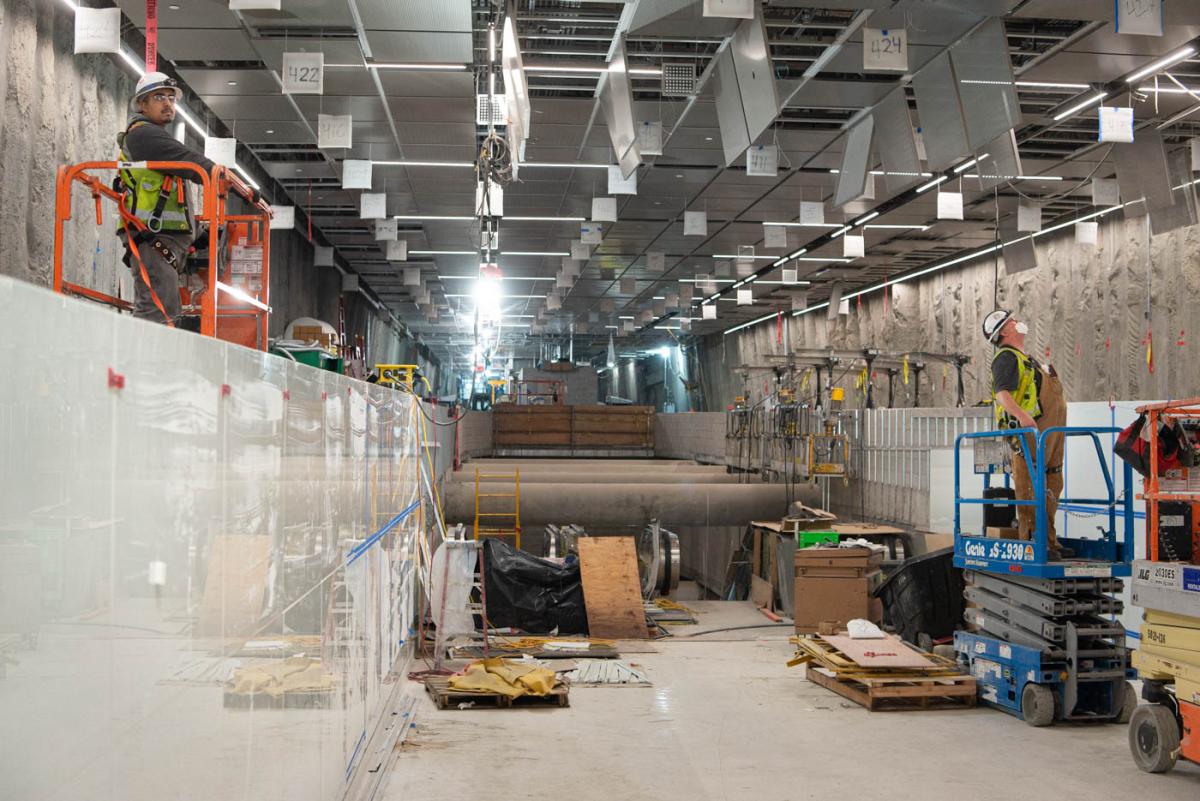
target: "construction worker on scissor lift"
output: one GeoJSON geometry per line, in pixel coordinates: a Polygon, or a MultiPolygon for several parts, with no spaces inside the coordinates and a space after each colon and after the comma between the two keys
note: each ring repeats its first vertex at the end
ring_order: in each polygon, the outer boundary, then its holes
{"type": "MultiPolygon", "coordinates": [[[[998,428],[1034,428],[1040,431],[1065,425],[1067,407],[1062,384],[1052,365],[1041,365],[1024,351],[1028,326],[1006,310],[996,310],[986,317],[982,326],[985,338],[997,347],[992,363],[992,397],[998,428]]],[[[1049,559],[1058,561],[1065,555],[1057,540],[1055,518],[1063,486],[1064,434],[1058,433],[1047,437],[1045,453],[1045,494],[1047,521],[1047,547],[1049,559]]],[[[1020,443],[1014,437],[1011,464],[1016,500],[1033,500],[1033,484],[1020,443]]],[[[1036,527],[1036,508],[1031,506],[1017,506],[1019,539],[1030,540],[1036,527]]],[[[1031,436],[1025,439],[1031,461],[1036,462],[1036,445],[1031,436]]]]}
{"type": "MultiPolygon", "coordinates": [[[[158,171],[136,166],[120,169],[116,188],[125,195],[118,234],[126,248],[125,261],[132,271],[135,283],[134,316],[173,326],[178,325],[182,312],[179,275],[185,270],[189,251],[197,235],[193,211],[189,206],[184,180],[198,181],[196,174],[188,171],[158,171]]],[[[215,164],[195,150],[176,140],[165,128],[176,118],[176,106],[182,94],[177,82],[161,72],[149,72],[139,80],[130,104],[130,117],[125,131],[118,136],[121,162],[191,162],[210,174],[215,164]]]]}

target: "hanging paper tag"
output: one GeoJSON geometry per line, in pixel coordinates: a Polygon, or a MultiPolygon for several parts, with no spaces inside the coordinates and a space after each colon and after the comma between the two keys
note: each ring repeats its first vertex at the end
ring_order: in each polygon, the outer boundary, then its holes
{"type": "Polygon", "coordinates": [[[1075,243],[1079,245],[1093,245],[1097,244],[1098,238],[1098,223],[1094,222],[1080,222],[1075,224],[1075,243]]]}
{"type": "Polygon", "coordinates": [[[1115,26],[1118,34],[1154,36],[1163,37],[1163,0],[1115,0],[1116,11],[1115,26]]]}
{"type": "Polygon", "coordinates": [[[764,224],[764,247],[769,248],[787,248],[787,228],[783,226],[764,224]]]}
{"type": "Polygon", "coordinates": [[[408,267],[403,269],[403,286],[420,286],[421,282],[421,269],[418,267],[408,267]]]}
{"type": "Polygon", "coordinates": [[[1018,232],[1036,232],[1042,230],[1042,212],[1041,207],[1023,204],[1018,206],[1018,215],[1017,228],[1018,232]]]}
{"type": "Polygon", "coordinates": [[[650,155],[661,155],[663,151],[662,146],[662,136],[663,130],[661,122],[644,121],[637,127],[637,141],[640,152],[643,156],[650,155]]]}
{"type": "Polygon", "coordinates": [[[386,253],[385,258],[389,261],[407,261],[407,240],[386,241],[386,253]]]}
{"type": "Polygon", "coordinates": [[[619,287],[619,291],[623,294],[631,295],[636,294],[636,278],[631,277],[620,278],[619,287]]]}
{"type": "Polygon", "coordinates": [[[386,217],[386,193],[363,193],[360,197],[360,219],[381,219],[386,217]]]}
{"type": "Polygon", "coordinates": [[[1100,207],[1105,207],[1116,206],[1120,204],[1119,184],[1116,179],[1092,179],[1092,199],[1093,205],[1100,207]]]}
{"type": "Polygon", "coordinates": [[[555,276],[556,284],[556,288],[561,288],[570,289],[573,285],[573,277],[560,272],[555,276]]]}
{"type": "Polygon", "coordinates": [[[783,268],[781,271],[782,275],[781,280],[786,284],[795,284],[798,280],[798,270],[793,268],[783,268]]]}
{"type": "Polygon", "coordinates": [[[737,305],[742,306],[753,305],[753,292],[751,288],[739,288],[737,291],[737,305]]]}
{"type": "Polygon", "coordinates": [[[945,220],[964,220],[963,198],[962,193],[952,192],[939,192],[937,196],[937,218],[945,220]]]}
{"type": "Polygon", "coordinates": [[[357,160],[347,159],[343,161],[342,184],[342,189],[372,189],[372,162],[368,160],[357,160]]]}
{"type": "Polygon", "coordinates": [[[865,237],[857,235],[848,234],[843,237],[844,242],[843,255],[847,258],[857,258],[865,256],[865,237]]]}
{"type": "Polygon", "coordinates": [[[571,258],[578,261],[585,262],[590,258],[590,247],[579,240],[574,240],[571,244],[571,258]]]}
{"type": "Polygon", "coordinates": [[[794,312],[802,311],[808,307],[808,296],[807,292],[797,292],[792,294],[791,299],[791,310],[794,312]]]}
{"type": "Polygon", "coordinates": [[[683,232],[685,236],[707,236],[707,221],[706,212],[702,211],[684,211],[684,230],[683,232]]]}
{"type": "Polygon", "coordinates": [[[97,53],[119,53],[121,46],[120,31],[121,11],[118,7],[96,9],[79,6],[75,10],[74,31],[74,54],[97,53]]]}
{"type": "Polygon", "coordinates": [[[817,201],[800,201],[799,220],[802,225],[811,226],[825,225],[824,207],[824,203],[817,201]]]}
{"type": "Polygon", "coordinates": [[[685,303],[690,305],[694,297],[694,286],[691,284],[681,284],[679,291],[681,303],[685,303]]]}
{"type": "Polygon", "coordinates": [[[561,261],[561,269],[564,274],[576,277],[580,276],[582,271],[582,265],[577,261],[569,257],[563,257],[561,261]]]}
{"type": "Polygon", "coordinates": [[[384,218],[376,221],[375,228],[375,241],[395,241],[398,237],[398,221],[393,218],[384,218]]]}
{"type": "Polygon", "coordinates": [[[702,319],[707,320],[713,320],[717,319],[717,307],[715,302],[704,304],[701,308],[702,314],[702,319]]]}
{"type": "Polygon", "coordinates": [[[885,29],[863,28],[863,70],[880,71],[908,71],[908,55],[906,31],[904,28],[891,28],[885,29]]]}
{"type": "Polygon", "coordinates": [[[646,259],[647,268],[650,272],[658,274],[663,272],[665,268],[665,254],[661,252],[647,252],[646,259]]]}
{"type": "Polygon", "coordinates": [[[629,178],[624,178],[622,174],[620,166],[608,166],[608,185],[607,190],[609,195],[616,195],[620,194],[633,195],[637,195],[637,176],[636,171],[630,174],[629,178]]]}
{"type": "Polygon", "coordinates": [[[1190,138],[1191,167],[1192,171],[1196,172],[1200,171],[1200,138],[1190,138]]]}
{"type": "Polygon", "coordinates": [[[583,223],[580,227],[580,241],[586,245],[599,245],[602,240],[602,226],[590,223],[583,223]]]}
{"type": "Polygon", "coordinates": [[[314,249],[314,266],[334,266],[334,248],[328,247],[316,246],[314,249]]]}
{"type": "Polygon", "coordinates": [[[324,58],[323,53],[292,52],[283,54],[283,94],[323,94],[323,80],[324,58]]]}
{"type": "Polygon", "coordinates": [[[591,217],[592,221],[597,222],[607,221],[612,222],[617,221],[617,199],[614,197],[598,197],[592,199],[592,212],[591,217]]]}
{"type": "Polygon", "coordinates": [[[776,177],[778,170],[778,148],[774,145],[757,145],[749,148],[746,152],[746,176],[776,177]]]}
{"type": "Polygon", "coordinates": [[[1123,143],[1130,143],[1134,141],[1134,122],[1133,109],[1129,107],[1100,107],[1099,112],[1099,134],[1098,138],[1100,142],[1123,143]]]}
{"type": "Polygon", "coordinates": [[[272,215],[269,226],[271,230],[285,230],[294,228],[295,222],[295,210],[294,206],[285,206],[271,205],[272,215]]]}
{"type": "Polygon", "coordinates": [[[233,166],[236,162],[236,152],[237,140],[233,138],[205,137],[204,154],[206,158],[216,163],[226,166],[233,166]]]}
{"type": "Polygon", "coordinates": [[[754,19],[754,0],[704,0],[702,7],[704,17],[717,17],[747,19],[754,19]]]}
{"type": "Polygon", "coordinates": [[[144,31],[145,48],[144,53],[144,62],[147,73],[157,72],[158,38],[158,25],[157,0],[146,0],[146,15],[144,31]]]}
{"type": "Polygon", "coordinates": [[[229,0],[229,6],[230,10],[281,10],[281,0],[229,0]]]}
{"type": "Polygon", "coordinates": [[[352,144],[352,115],[343,115],[318,114],[318,148],[350,148],[352,144]]]}

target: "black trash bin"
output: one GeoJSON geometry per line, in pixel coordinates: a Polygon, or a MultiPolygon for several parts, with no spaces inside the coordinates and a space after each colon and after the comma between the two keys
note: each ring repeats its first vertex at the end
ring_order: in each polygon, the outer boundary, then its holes
{"type": "Polygon", "coordinates": [[[933,641],[950,637],[962,622],[964,610],[964,583],[961,569],[953,566],[953,548],[947,548],[904,560],[882,584],[875,593],[882,603],[884,623],[893,629],[906,641],[928,647],[928,643],[922,635],[933,641]]]}

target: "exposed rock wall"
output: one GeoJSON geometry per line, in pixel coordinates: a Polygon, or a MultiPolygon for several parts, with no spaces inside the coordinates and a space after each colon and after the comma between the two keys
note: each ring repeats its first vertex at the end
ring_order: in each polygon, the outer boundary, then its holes
{"type": "MultiPolygon", "coordinates": [[[[784,341],[778,344],[775,324],[764,323],[726,337],[710,336],[703,342],[704,382],[709,410],[723,410],[742,389],[742,379],[731,371],[741,364],[764,364],[766,354],[784,354],[791,348],[877,349],[893,353],[924,351],[962,353],[972,358],[964,373],[967,406],[989,397],[991,349],[979,333],[983,318],[997,306],[1012,309],[1030,325],[1029,351],[1040,357],[1047,356],[1061,374],[1070,400],[1200,396],[1200,225],[1149,238],[1146,217],[1123,219],[1118,212],[1100,226],[1098,246],[1076,246],[1071,228],[1037,240],[1038,268],[1006,276],[1003,262],[991,257],[895,286],[887,302],[881,292],[850,301],[849,314],[828,322],[825,309],[798,317],[787,315],[784,341]],[[1146,338],[1152,332],[1154,371],[1148,370],[1146,338]]],[[[956,401],[955,369],[930,362],[921,379],[920,406],[953,406],[956,401]]],[[[862,394],[855,386],[856,371],[851,371],[838,382],[848,390],[847,403],[861,406],[862,394]]],[[[905,385],[897,379],[895,406],[913,406],[915,382],[905,385]]],[[[877,369],[874,381],[877,405],[887,405],[887,374],[877,369]]],[[[755,371],[750,380],[751,396],[760,397],[769,374],[755,371]]]]}
{"type": "MultiPolygon", "coordinates": [[[[0,272],[43,285],[51,283],[53,266],[55,181],[58,166],[65,163],[115,157],[116,137],[126,118],[126,103],[135,81],[107,55],[73,55],[73,16],[63,3],[44,0],[0,0],[0,95],[3,99],[3,113],[0,117],[0,181],[4,198],[0,208],[0,272]]],[[[91,197],[82,188],[74,192],[73,209],[78,223],[66,225],[64,243],[64,278],[115,293],[120,280],[127,282],[123,297],[132,296],[127,271],[120,263],[119,245],[111,234],[112,216],[106,213],[104,229],[97,229],[91,197]]]]}

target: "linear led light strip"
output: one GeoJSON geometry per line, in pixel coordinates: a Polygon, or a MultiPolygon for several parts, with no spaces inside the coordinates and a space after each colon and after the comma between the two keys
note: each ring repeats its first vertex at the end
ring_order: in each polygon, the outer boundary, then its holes
{"type": "MultiPolygon", "coordinates": [[[[411,221],[475,221],[475,217],[467,215],[393,215],[393,219],[411,221]]],[[[507,222],[520,221],[571,222],[585,222],[587,218],[581,217],[524,216],[505,216],[501,219],[507,222]]]]}
{"type": "MultiPolygon", "coordinates": [[[[849,300],[887,287],[893,286],[961,264],[995,252],[1008,245],[1023,241],[1030,238],[1038,238],[1074,225],[1102,217],[1132,204],[1142,202],[1142,198],[1110,207],[1052,226],[1041,231],[999,244],[991,245],[943,263],[932,265],[916,272],[870,286],[842,296],[841,300],[849,300]]],[[[767,315],[729,329],[722,334],[727,335],[775,318],[777,311],[767,315]]],[[[799,316],[828,307],[828,301],[793,312],[791,316],[799,316]]],[[[1192,183],[1200,184],[1200,178],[1192,183]]]]}

